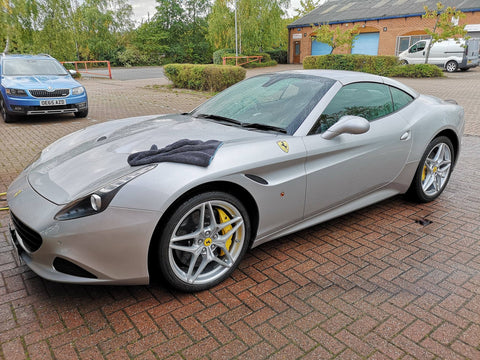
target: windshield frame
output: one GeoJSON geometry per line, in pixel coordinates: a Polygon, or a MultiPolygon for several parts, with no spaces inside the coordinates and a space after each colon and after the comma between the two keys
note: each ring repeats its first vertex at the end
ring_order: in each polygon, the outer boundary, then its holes
{"type": "Polygon", "coordinates": [[[215,117],[228,118],[232,120],[229,126],[235,126],[247,128],[256,131],[267,131],[293,135],[308,117],[336,81],[330,78],[302,73],[281,72],[257,75],[242,81],[228,88],[193,110],[190,114],[195,117],[211,117],[210,121],[215,121],[215,117]],[[259,121],[255,121],[256,115],[259,121]],[[253,111],[258,109],[257,114],[253,111]]]}

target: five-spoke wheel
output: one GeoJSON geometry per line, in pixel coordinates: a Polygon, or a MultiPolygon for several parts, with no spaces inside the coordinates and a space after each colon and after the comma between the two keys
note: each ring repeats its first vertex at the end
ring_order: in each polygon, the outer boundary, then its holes
{"type": "Polygon", "coordinates": [[[438,197],[443,191],[450,177],[454,163],[454,149],[450,140],[446,137],[441,137],[434,139],[428,146],[418,168],[410,189],[410,194],[414,196],[417,201],[424,202],[431,201],[438,197]]]}
{"type": "Polygon", "coordinates": [[[196,291],[209,288],[221,282],[231,274],[247,250],[250,234],[250,225],[246,209],[238,199],[229,194],[221,192],[208,192],[193,197],[178,207],[165,226],[161,237],[159,249],[159,265],[163,276],[170,285],[183,291],[196,291]]]}

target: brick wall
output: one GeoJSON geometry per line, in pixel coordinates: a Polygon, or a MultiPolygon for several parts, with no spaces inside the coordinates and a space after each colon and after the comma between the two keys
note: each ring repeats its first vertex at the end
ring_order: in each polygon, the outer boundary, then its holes
{"type": "MultiPolygon", "coordinates": [[[[424,19],[420,16],[416,17],[410,17],[393,19],[377,20],[354,23],[347,23],[333,26],[340,26],[345,29],[350,28],[357,24],[361,27],[360,32],[379,32],[379,44],[378,55],[395,55],[397,36],[426,34],[425,28],[433,29],[434,19],[424,19]]],[[[289,62],[293,64],[294,50],[294,41],[301,41],[300,52],[300,62],[303,62],[304,57],[311,55],[312,46],[311,39],[312,27],[304,27],[302,28],[295,28],[289,29],[289,36],[290,40],[289,49],[289,62]],[[302,34],[302,39],[293,39],[293,34],[302,34]]],[[[460,21],[460,25],[471,24],[480,24],[480,12],[466,12],[466,17],[460,21]]],[[[350,53],[350,49],[335,49],[334,53],[350,53]]]]}

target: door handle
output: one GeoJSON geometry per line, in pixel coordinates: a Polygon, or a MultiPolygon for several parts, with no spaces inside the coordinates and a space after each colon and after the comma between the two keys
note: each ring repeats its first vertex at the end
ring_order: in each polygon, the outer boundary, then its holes
{"type": "Polygon", "coordinates": [[[402,135],[400,138],[400,140],[405,141],[409,139],[410,139],[410,130],[407,131],[403,134],[402,135]]]}

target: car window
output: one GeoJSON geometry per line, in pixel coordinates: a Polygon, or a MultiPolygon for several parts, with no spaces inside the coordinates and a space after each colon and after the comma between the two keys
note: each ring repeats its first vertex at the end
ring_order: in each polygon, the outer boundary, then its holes
{"type": "Polygon", "coordinates": [[[387,85],[375,83],[355,83],[344,86],[340,89],[323,112],[319,119],[310,132],[310,134],[322,133],[339,120],[342,116],[349,115],[353,115],[362,117],[370,121],[389,114],[394,111],[390,92],[387,85]]]}
{"type": "Polygon", "coordinates": [[[411,47],[409,52],[412,53],[425,50],[426,42],[419,42],[411,47]]]}
{"type": "Polygon", "coordinates": [[[48,75],[66,75],[67,73],[66,69],[62,65],[56,61],[52,59],[24,59],[17,58],[13,59],[4,59],[3,75],[10,76],[15,76],[48,75]]]}
{"type": "Polygon", "coordinates": [[[257,124],[275,127],[282,129],[289,134],[294,133],[335,81],[325,78],[300,74],[285,74],[277,73],[257,76],[243,81],[227,89],[205,103],[195,110],[191,115],[199,117],[208,115],[209,119],[214,116],[231,119],[239,123],[239,126],[250,124],[257,124]]]}
{"type": "Polygon", "coordinates": [[[390,89],[393,101],[393,105],[394,111],[396,111],[402,108],[412,102],[414,98],[410,95],[399,89],[392,87],[390,87],[390,89]]]}

